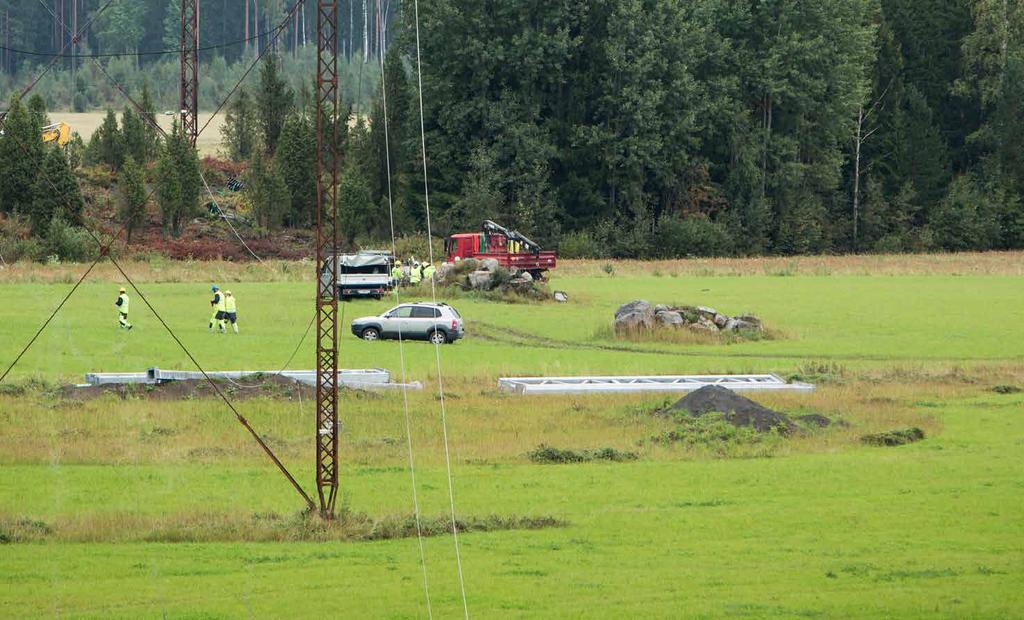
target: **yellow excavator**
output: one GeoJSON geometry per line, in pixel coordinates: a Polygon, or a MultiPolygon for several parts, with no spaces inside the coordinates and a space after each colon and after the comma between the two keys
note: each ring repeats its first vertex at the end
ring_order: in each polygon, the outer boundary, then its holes
{"type": "Polygon", "coordinates": [[[56,142],[57,145],[63,148],[67,146],[70,141],[72,129],[69,125],[63,122],[58,122],[42,128],[42,139],[44,143],[56,142]]]}

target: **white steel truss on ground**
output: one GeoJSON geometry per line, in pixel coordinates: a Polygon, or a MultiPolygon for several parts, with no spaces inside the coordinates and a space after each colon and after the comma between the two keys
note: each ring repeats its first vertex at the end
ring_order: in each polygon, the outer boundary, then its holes
{"type": "Polygon", "coordinates": [[[502,378],[498,380],[500,390],[523,394],[662,392],[688,392],[710,385],[716,385],[736,391],[814,391],[814,385],[800,382],[789,383],[773,373],[752,375],[687,375],[665,376],[590,376],[568,377],[524,377],[502,378]]]}
{"type": "MultiPolygon", "coordinates": [[[[151,368],[145,372],[127,373],[89,373],[85,375],[85,382],[90,385],[117,384],[154,384],[172,381],[205,379],[204,374],[194,371],[170,370],[151,368]]],[[[340,369],[337,376],[338,385],[355,388],[381,388],[402,387],[402,384],[391,383],[391,373],[384,369],[340,369]]],[[[211,371],[206,374],[212,378],[233,380],[278,375],[309,385],[316,385],[316,372],[312,370],[267,371],[234,370],[232,371],[211,371]]],[[[419,389],[423,386],[417,381],[403,386],[412,389],[419,389]]]]}

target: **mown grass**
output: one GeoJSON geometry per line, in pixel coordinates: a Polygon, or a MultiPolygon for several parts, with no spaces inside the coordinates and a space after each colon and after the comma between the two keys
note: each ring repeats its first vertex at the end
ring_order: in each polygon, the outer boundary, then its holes
{"type": "MultiPolygon", "coordinates": [[[[556,272],[552,287],[570,292],[570,303],[508,304],[461,298],[456,305],[469,322],[469,338],[441,349],[456,511],[466,530],[460,540],[470,613],[482,617],[1015,617],[1024,609],[1024,490],[1019,473],[1024,395],[997,386],[1024,386],[1023,335],[1005,327],[1024,301],[1018,278],[1019,256],[1001,253],[1001,272],[987,255],[935,259],[936,265],[909,261],[913,275],[845,275],[838,259],[822,259],[836,270],[808,275],[800,258],[789,273],[718,277],[737,265],[715,261],[706,274],[671,277],[669,267],[616,262],[612,274],[575,262],[556,272]],[[771,371],[816,382],[817,392],[754,395],[764,405],[792,414],[820,414],[843,423],[782,438],[746,436],[709,422],[681,433],[679,421],[654,413],[675,399],[664,395],[518,397],[497,391],[496,376],[771,371]],[[635,297],[749,309],[786,334],[779,340],[737,343],[617,341],[599,334],[618,305],[635,297]],[[542,444],[561,451],[636,454],[636,460],[538,464],[528,456],[542,444]],[[861,445],[861,435],[919,427],[926,439],[896,448],[861,445]],[[973,260],[985,274],[955,276],[973,260]]],[[[118,281],[109,275],[83,286],[0,392],[0,530],[9,539],[0,548],[0,617],[149,617],[322,616],[325,591],[336,601],[328,614],[356,617],[423,617],[425,610],[419,544],[408,536],[412,501],[402,393],[342,394],[341,508],[350,521],[335,529],[302,520],[298,497],[218,400],[159,401],[111,396],[85,402],[64,398],[53,388],[90,370],[144,370],[147,366],[186,367],[177,349],[135,298],[132,333],[116,330],[112,304],[118,281]]],[[[270,267],[230,265],[157,264],[143,288],[205,366],[273,369],[290,356],[312,310],[311,278],[270,267]],[[216,276],[238,295],[243,334],[236,338],[206,334],[208,284],[216,276]]],[[[418,499],[431,535],[423,543],[433,613],[440,618],[463,613],[451,536],[446,536],[449,501],[433,347],[410,342],[405,349],[409,379],[425,381],[425,390],[408,393],[418,499]]],[[[239,401],[240,410],[308,490],[312,490],[314,413],[310,402],[285,395],[239,401]]],[[[0,360],[12,358],[69,286],[28,271],[1,285],[0,360]]],[[[360,341],[344,332],[344,366],[398,368],[398,346],[360,341]]],[[[345,304],[345,320],[388,308],[388,301],[345,304]]],[[[304,342],[293,368],[311,366],[311,342],[304,342]]]]}

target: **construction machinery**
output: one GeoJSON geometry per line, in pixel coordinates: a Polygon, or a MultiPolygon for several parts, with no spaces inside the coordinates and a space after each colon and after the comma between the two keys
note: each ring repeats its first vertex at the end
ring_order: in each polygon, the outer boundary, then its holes
{"type": "Polygon", "coordinates": [[[445,239],[445,252],[449,262],[470,258],[481,260],[494,258],[503,267],[512,271],[527,271],[536,279],[543,279],[546,271],[556,267],[557,252],[550,250],[544,250],[536,243],[517,231],[508,229],[490,220],[484,220],[480,232],[454,234],[445,239]]]}
{"type": "Polygon", "coordinates": [[[67,123],[61,122],[42,127],[42,139],[44,143],[49,143],[54,142],[59,146],[63,148],[67,146],[71,139],[72,128],[67,123]]]}

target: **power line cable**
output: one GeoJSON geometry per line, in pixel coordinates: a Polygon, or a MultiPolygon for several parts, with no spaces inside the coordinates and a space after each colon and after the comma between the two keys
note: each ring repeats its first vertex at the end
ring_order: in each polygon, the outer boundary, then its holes
{"type": "MultiPolygon", "coordinates": [[[[438,379],[438,388],[445,453],[445,459],[453,539],[455,548],[459,580],[464,612],[464,617],[468,620],[469,614],[461,556],[456,515],[448,432],[445,396],[440,355],[440,343],[434,342],[436,366],[438,379]]],[[[422,163],[427,231],[428,255],[431,266],[434,262],[433,247],[431,237],[431,220],[429,196],[428,169],[425,135],[420,34],[420,25],[418,7],[418,0],[414,0],[415,33],[418,89],[419,122],[421,135],[422,163]]],[[[436,284],[432,276],[430,283],[432,300],[436,305],[436,284]]]]}
{"type": "MultiPolygon", "coordinates": [[[[403,334],[399,322],[399,352],[402,386],[403,404],[409,467],[410,471],[415,525],[423,577],[424,592],[429,619],[433,618],[429,589],[428,574],[422,530],[421,517],[416,479],[411,420],[408,395],[406,366],[403,334]]],[[[388,208],[392,250],[392,255],[397,261],[397,248],[395,231],[392,186],[388,115],[387,107],[385,65],[383,53],[379,55],[381,74],[381,89],[386,162],[388,208]]],[[[394,287],[395,304],[400,306],[401,300],[398,281],[394,287]]],[[[380,6],[378,1],[378,22],[381,23],[380,6]]],[[[381,35],[383,38],[383,25],[381,25],[381,35]]]]}
{"type": "Polygon", "coordinates": [[[252,70],[264,56],[268,49],[272,49],[288,24],[293,18],[295,12],[299,6],[303,4],[304,0],[297,0],[286,14],[282,22],[270,32],[274,33],[270,40],[260,51],[258,55],[242,75],[234,87],[228,93],[220,105],[217,106],[210,118],[197,132],[197,136],[203,132],[233,95],[242,84],[252,70]]]}
{"type": "MultiPolygon", "coordinates": [[[[103,53],[99,52],[93,53],[40,52],[0,45],[0,50],[3,50],[27,56],[64,59],[71,58],[80,58],[84,59],[105,58],[143,57],[177,54],[180,54],[180,48],[133,52],[103,53]]],[[[200,47],[196,50],[201,52],[227,48],[251,42],[261,37],[272,34],[273,30],[267,30],[251,37],[200,47]]]]}
{"type": "MultiPolygon", "coordinates": [[[[315,510],[315,506],[309,496],[253,428],[246,418],[241,415],[230,400],[202,367],[184,344],[159,314],[127,273],[111,255],[110,261],[153,313],[186,355],[201,373],[217,394],[234,414],[239,422],[245,428],[292,485],[306,503],[310,510],[315,510]]],[[[78,219],[83,229],[101,249],[101,257],[108,246],[102,243],[94,230],[84,220],[81,214],[78,219]]],[[[56,196],[61,194],[53,181],[44,173],[40,178],[44,179],[56,196]]],[[[25,153],[29,154],[27,146],[15,136],[8,133],[7,137],[15,141],[25,153]]],[[[0,129],[4,128],[4,119],[0,117],[0,129]]],[[[60,305],[61,308],[71,296],[69,295],[60,305]]],[[[18,357],[19,360],[28,349],[27,347],[18,357]]],[[[71,210],[70,197],[66,206],[71,210]]],[[[4,373],[5,378],[13,365],[4,373]]],[[[34,342],[38,338],[38,333],[31,341],[34,342]]],[[[49,324],[52,317],[45,324],[49,324]]]]}

